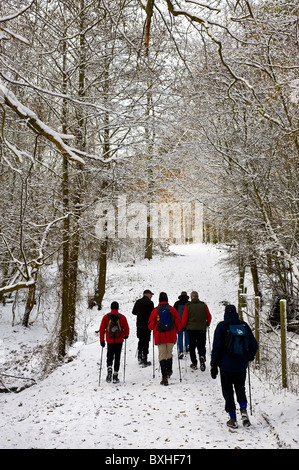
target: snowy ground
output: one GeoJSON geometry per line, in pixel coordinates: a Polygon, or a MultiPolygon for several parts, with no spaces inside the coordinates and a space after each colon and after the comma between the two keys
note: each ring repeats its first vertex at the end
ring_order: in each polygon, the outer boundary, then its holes
{"type": "MultiPolygon", "coordinates": [[[[157,303],[159,291],[168,292],[169,302],[173,305],[182,290],[198,290],[200,296],[209,306],[213,319],[210,331],[210,338],[212,342],[214,328],[223,315],[224,308],[221,301],[237,302],[237,280],[218,263],[225,253],[213,246],[199,245],[171,247],[177,255],[137,263],[133,266],[109,264],[108,285],[104,310],[84,310],[81,328],[87,342],[77,342],[71,353],[75,356],[74,360],[58,368],[44,380],[19,393],[14,394],[0,393],[0,448],[5,449],[35,448],[40,449],[150,449],[177,449],[183,451],[194,449],[260,449],[299,448],[299,397],[286,391],[273,391],[269,384],[263,383],[251,372],[252,408],[251,427],[245,430],[240,423],[238,430],[229,430],[226,425],[227,418],[221,393],[219,377],[215,380],[211,380],[209,366],[205,372],[190,370],[189,356],[180,361],[182,381],[180,380],[176,347],[174,351],[174,371],[169,387],[161,387],[156,347],[155,352],[155,377],[153,377],[153,367],[139,368],[136,357],[137,341],[135,331],[135,318],[131,313],[135,300],[141,296],[144,289],[149,287],[155,294],[153,300],[157,303]],[[127,316],[131,330],[126,349],[125,383],[124,378],[124,350],[122,356],[119,385],[107,384],[105,380],[106,370],[105,364],[106,350],[104,350],[102,379],[99,387],[98,381],[101,350],[95,331],[99,326],[101,318],[115,299],[119,302],[121,312],[127,316]]],[[[4,347],[5,359],[14,352],[15,357],[22,353],[22,345],[33,344],[37,336],[40,344],[42,331],[36,324],[26,331],[19,325],[11,328],[11,313],[8,319],[7,307],[0,309],[0,342],[4,347]]],[[[209,361],[210,347],[207,341],[207,364],[209,361]]],[[[152,344],[149,360],[153,361],[152,344]]]]}

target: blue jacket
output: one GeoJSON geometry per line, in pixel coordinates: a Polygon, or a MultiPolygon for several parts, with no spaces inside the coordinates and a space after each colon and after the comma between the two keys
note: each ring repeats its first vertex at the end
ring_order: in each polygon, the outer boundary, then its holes
{"type": "Polygon", "coordinates": [[[230,305],[225,308],[224,321],[220,322],[215,329],[213,343],[211,359],[211,364],[217,366],[222,370],[228,372],[240,372],[246,370],[249,361],[253,360],[258,348],[258,344],[248,324],[240,321],[237,313],[235,307],[230,305]],[[248,336],[248,350],[243,356],[234,356],[230,355],[225,346],[225,337],[227,329],[226,323],[237,324],[244,323],[248,336]]]}

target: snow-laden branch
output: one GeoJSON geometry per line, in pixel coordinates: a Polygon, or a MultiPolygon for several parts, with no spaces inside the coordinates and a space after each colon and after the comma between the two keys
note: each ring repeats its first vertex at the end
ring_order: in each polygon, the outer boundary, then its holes
{"type": "Polygon", "coordinates": [[[12,20],[20,16],[31,7],[36,0],[32,0],[29,5],[8,16],[4,17],[0,17],[0,31],[2,31],[8,35],[27,45],[30,45],[30,42],[24,37],[16,33],[15,33],[10,29],[6,27],[1,26],[1,23],[7,22],[12,20]]]}
{"type": "Polygon", "coordinates": [[[72,135],[68,135],[60,133],[54,130],[38,118],[34,112],[22,104],[13,93],[0,83],[0,101],[11,109],[22,119],[26,122],[28,127],[38,134],[44,136],[48,140],[53,143],[64,156],[80,164],[85,165],[85,161],[74,152],[64,141],[76,138],[72,135]]]}
{"type": "Polygon", "coordinates": [[[37,279],[37,275],[39,267],[43,265],[45,261],[44,251],[44,247],[49,232],[53,225],[68,217],[69,217],[70,213],[65,215],[52,221],[45,226],[41,226],[34,224],[35,227],[45,227],[41,243],[40,244],[38,257],[36,259],[32,259],[29,263],[28,261],[22,262],[15,258],[11,249],[10,249],[5,237],[1,232],[0,234],[9,253],[13,263],[15,264],[17,271],[12,279],[11,279],[9,284],[0,288],[0,294],[4,294],[19,290],[26,288],[32,288],[36,283],[37,279]],[[21,268],[27,264],[26,270],[26,274],[21,268]],[[25,279],[23,282],[22,278],[25,279]],[[27,267],[30,266],[30,269],[27,267]]]}
{"type": "Polygon", "coordinates": [[[10,36],[27,45],[31,45],[30,44],[29,40],[28,40],[24,37],[16,33],[15,33],[11,30],[9,28],[3,27],[0,24],[0,30],[10,36]]]}
{"type": "Polygon", "coordinates": [[[8,285],[1,288],[0,289],[0,294],[5,294],[19,290],[26,288],[29,288],[34,286],[36,282],[34,279],[30,279],[29,281],[21,282],[16,282],[18,283],[8,285]]]}
{"type": "Polygon", "coordinates": [[[203,3],[193,0],[185,0],[187,4],[188,3],[191,3],[201,7],[206,8],[212,11],[215,11],[219,13],[221,10],[217,8],[215,8],[205,3],[203,3]]]}
{"type": "MultiPolygon", "coordinates": [[[[37,266],[41,266],[44,262],[44,246],[49,232],[52,226],[60,221],[65,219],[69,217],[70,214],[66,214],[66,215],[52,221],[46,226],[43,236],[40,246],[39,251],[39,255],[37,259],[33,259],[31,262],[32,265],[37,266]]],[[[35,224],[35,228],[39,226],[35,224]]]]}
{"type": "Polygon", "coordinates": [[[11,15],[4,17],[0,17],[0,23],[12,20],[21,15],[31,7],[36,0],[32,0],[29,5],[26,6],[16,12],[11,14],[11,15]]]}
{"type": "MultiPolygon", "coordinates": [[[[1,62],[15,74],[22,77],[23,81],[19,81],[13,80],[4,74],[0,70],[0,75],[3,79],[5,81],[13,85],[20,87],[27,87],[39,93],[44,94],[68,101],[76,105],[90,107],[98,110],[96,111],[113,113],[119,117],[122,117],[122,114],[115,111],[99,104],[86,101],[86,100],[83,101],[72,96],[55,91],[55,92],[48,89],[42,88],[34,84],[27,81],[22,75],[20,71],[12,67],[1,57],[1,62]]],[[[129,115],[126,117],[132,118],[133,116],[129,115]]]]}

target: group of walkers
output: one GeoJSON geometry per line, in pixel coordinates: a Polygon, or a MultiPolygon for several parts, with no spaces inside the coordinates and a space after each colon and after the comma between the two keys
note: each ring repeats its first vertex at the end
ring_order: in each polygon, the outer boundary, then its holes
{"type": "MultiPolygon", "coordinates": [[[[152,365],[148,359],[150,338],[153,330],[154,343],[158,348],[159,362],[162,376],[161,385],[168,385],[168,380],[173,372],[173,346],[177,344],[179,360],[184,357],[184,352],[189,353],[191,362],[190,368],[196,371],[199,359],[200,371],[206,371],[206,334],[212,320],[212,316],[206,303],[200,300],[197,291],[192,291],[189,297],[186,291],[181,292],[173,307],[168,303],[168,295],[164,292],[159,293],[159,304],[155,308],[152,299],[154,294],[147,288],[143,293],[143,297],[135,302],[132,312],[136,317],[136,326],[138,342],[137,350],[139,366],[146,367],[152,365]]],[[[239,405],[243,426],[250,426],[247,410],[247,399],[245,389],[246,374],[249,361],[254,359],[258,346],[251,329],[247,323],[240,320],[234,305],[225,305],[224,320],[218,323],[215,330],[211,355],[210,371],[212,379],[216,379],[219,371],[222,392],[225,402],[225,409],[229,415],[228,426],[234,428],[238,427],[236,413],[235,394],[239,405]]],[[[119,313],[119,306],[117,302],[111,302],[111,312],[103,316],[100,328],[100,344],[104,348],[107,341],[107,382],[119,383],[118,373],[123,342],[128,338],[130,330],[126,317],[119,313]]]]}

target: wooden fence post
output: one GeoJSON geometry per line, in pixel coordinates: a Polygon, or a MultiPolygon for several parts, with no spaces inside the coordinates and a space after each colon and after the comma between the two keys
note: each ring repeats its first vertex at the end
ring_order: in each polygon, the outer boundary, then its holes
{"type": "Polygon", "coordinates": [[[255,361],[258,366],[260,363],[260,298],[261,297],[257,296],[255,298],[255,337],[258,344],[258,349],[255,357],[255,361]]]}
{"type": "Polygon", "coordinates": [[[238,311],[239,319],[242,320],[243,320],[243,316],[241,300],[241,294],[242,292],[240,288],[238,291],[238,311]]]}
{"type": "Polygon", "coordinates": [[[247,295],[246,291],[244,292],[242,292],[239,288],[238,293],[238,310],[239,318],[242,322],[244,320],[243,315],[243,308],[245,308],[247,304],[247,295]]]}
{"type": "Polygon", "coordinates": [[[281,337],[281,359],[282,381],[282,387],[284,388],[288,388],[287,365],[287,340],[286,342],[287,323],[286,300],[282,299],[281,301],[280,299],[280,315],[281,337]]]}

